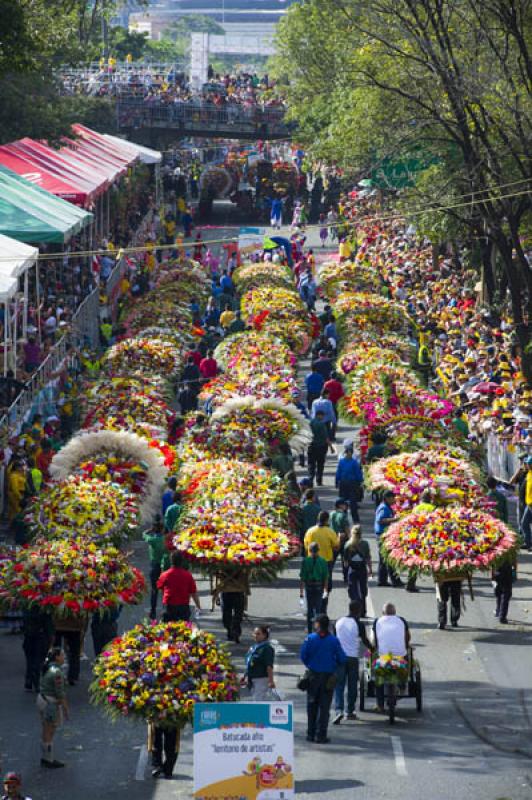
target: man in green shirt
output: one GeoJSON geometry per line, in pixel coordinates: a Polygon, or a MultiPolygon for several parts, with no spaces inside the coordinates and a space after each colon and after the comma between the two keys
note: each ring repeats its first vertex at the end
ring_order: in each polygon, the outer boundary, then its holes
{"type": "Polygon", "coordinates": [[[330,442],[327,425],[324,420],[324,411],[318,410],[314,419],[311,420],[310,425],[312,433],[312,441],[308,449],[308,463],[309,477],[312,482],[316,478],[317,486],[321,486],[323,482],[323,473],[327,453],[330,442]]]}
{"type": "Polygon", "coordinates": [[[143,540],[148,543],[150,564],[151,602],[150,619],[156,619],[156,614],[158,594],[157,583],[162,570],[169,566],[169,555],[166,547],[165,536],[161,515],[157,515],[154,523],[151,529],[143,533],[143,540]]]}
{"type": "Polygon", "coordinates": [[[300,530],[302,540],[308,529],[316,525],[319,514],[321,510],[321,506],[317,500],[314,490],[308,489],[304,496],[303,502],[300,508],[301,532],[300,530]]]}
{"type": "Polygon", "coordinates": [[[167,533],[173,532],[178,519],[182,510],[182,501],[180,492],[174,492],[173,502],[167,509],[164,515],[164,528],[167,533]]]}
{"type": "MultiPolygon", "coordinates": [[[[340,548],[339,553],[341,557],[341,563],[343,566],[343,554],[345,543],[349,537],[350,528],[349,523],[349,519],[347,511],[348,505],[346,500],[340,498],[335,501],[335,510],[331,513],[330,520],[330,525],[331,527],[339,537],[340,543],[340,548]]],[[[347,582],[347,569],[343,567],[344,582],[347,582]]]]}
{"type": "Polygon", "coordinates": [[[313,541],[309,546],[309,556],[303,559],[300,570],[300,597],[303,598],[304,592],[306,596],[307,612],[307,621],[308,633],[312,632],[313,621],[322,611],[324,594],[326,594],[329,577],[329,571],[327,563],[323,558],[319,556],[319,544],[313,541]]]}
{"type": "Polygon", "coordinates": [[[457,409],[454,417],[452,423],[455,429],[459,432],[466,438],[469,434],[469,429],[467,421],[464,417],[464,413],[462,409],[457,409]]]}

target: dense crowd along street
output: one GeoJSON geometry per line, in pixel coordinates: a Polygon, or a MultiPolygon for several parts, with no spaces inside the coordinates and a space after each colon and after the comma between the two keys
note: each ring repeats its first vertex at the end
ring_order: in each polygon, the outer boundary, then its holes
{"type": "MultiPolygon", "coordinates": [[[[279,34],[287,50],[262,72],[209,70],[209,83],[192,91],[186,72],[104,59],[93,77],[65,70],[63,91],[71,97],[126,97],[144,104],[289,109],[292,101],[302,138],[276,142],[182,137],[159,151],[76,122],[60,140],[23,136],[0,144],[0,319],[3,344],[0,563],[0,765],[5,799],[17,800],[218,798],[392,798],[397,794],[441,800],[455,794],[491,800],[526,800],[532,788],[530,733],[532,536],[532,391],[526,335],[501,239],[470,240],[461,230],[441,240],[411,204],[411,183],[381,184],[377,170],[348,168],[323,141],[312,143],[299,92],[307,74],[296,68],[287,87],[287,58],[294,36],[307,54],[297,23],[304,21],[310,42],[325,22],[314,0],[293,7],[279,34]],[[294,753],[262,743],[267,729],[260,713],[289,728],[294,753]],[[201,725],[220,727],[206,753],[201,725]],[[228,767],[237,753],[247,754],[236,778],[228,767]]],[[[521,291],[528,296],[521,265],[532,265],[529,232],[508,220],[521,291]]],[[[503,199],[482,197],[478,214],[503,199]]],[[[286,728],[272,729],[281,743],[286,728]]]]}

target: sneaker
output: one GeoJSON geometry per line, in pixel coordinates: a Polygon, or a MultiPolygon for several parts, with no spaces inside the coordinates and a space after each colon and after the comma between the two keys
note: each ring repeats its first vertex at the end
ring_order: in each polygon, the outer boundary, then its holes
{"type": "Polygon", "coordinates": [[[162,767],[156,767],[152,769],[152,777],[155,778],[159,777],[162,773],[162,767]]]}
{"type": "Polygon", "coordinates": [[[494,617],[499,617],[499,613],[496,609],[493,613],[494,617]]]}
{"type": "Polygon", "coordinates": [[[316,739],[316,743],[323,744],[327,744],[331,742],[330,738],[326,737],[317,737],[316,739]]]}
{"type": "Polygon", "coordinates": [[[333,720],[333,724],[336,725],[340,724],[344,716],[342,711],[337,711],[333,720]]]}
{"type": "Polygon", "coordinates": [[[407,592],[414,593],[419,593],[419,588],[415,587],[416,586],[412,587],[407,586],[406,589],[407,592]]]}
{"type": "Polygon", "coordinates": [[[346,719],[351,721],[356,720],[358,719],[357,714],[354,712],[350,712],[352,713],[347,714],[346,719]]]}
{"type": "Polygon", "coordinates": [[[438,628],[440,630],[445,630],[446,628],[446,624],[444,623],[439,623],[438,628]]]}
{"type": "Polygon", "coordinates": [[[46,759],[41,759],[41,766],[51,769],[61,768],[65,766],[65,764],[57,760],[50,761],[46,759]]]}
{"type": "Polygon", "coordinates": [[[508,620],[506,618],[502,619],[502,617],[499,621],[500,624],[508,624],[508,620]]]}
{"type": "Polygon", "coordinates": [[[452,627],[457,628],[458,626],[458,621],[452,621],[451,624],[452,627]]]}

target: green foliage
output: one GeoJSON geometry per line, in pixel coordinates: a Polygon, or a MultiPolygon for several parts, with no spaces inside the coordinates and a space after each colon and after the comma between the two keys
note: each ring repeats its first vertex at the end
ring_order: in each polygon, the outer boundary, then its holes
{"type": "Polygon", "coordinates": [[[171,23],[163,32],[164,37],[175,40],[182,37],[188,38],[192,32],[200,32],[218,35],[224,35],[224,28],[213,19],[205,15],[199,14],[192,14],[184,16],[178,20],[171,23]]]}

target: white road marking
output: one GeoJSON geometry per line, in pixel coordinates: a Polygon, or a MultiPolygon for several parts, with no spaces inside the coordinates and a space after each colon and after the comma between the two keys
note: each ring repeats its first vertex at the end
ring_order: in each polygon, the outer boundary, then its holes
{"type": "Polygon", "coordinates": [[[366,605],[367,617],[369,618],[373,618],[375,617],[374,608],[372,600],[371,593],[368,588],[368,593],[366,599],[366,605]]]}
{"type": "Polygon", "coordinates": [[[397,774],[400,776],[408,776],[408,773],[401,740],[400,736],[390,736],[392,747],[394,754],[395,763],[397,774]]]}
{"type": "Polygon", "coordinates": [[[140,749],[139,756],[137,764],[135,776],[135,780],[139,781],[143,781],[145,778],[145,772],[148,760],[148,750],[146,745],[143,745],[140,749]]]}

